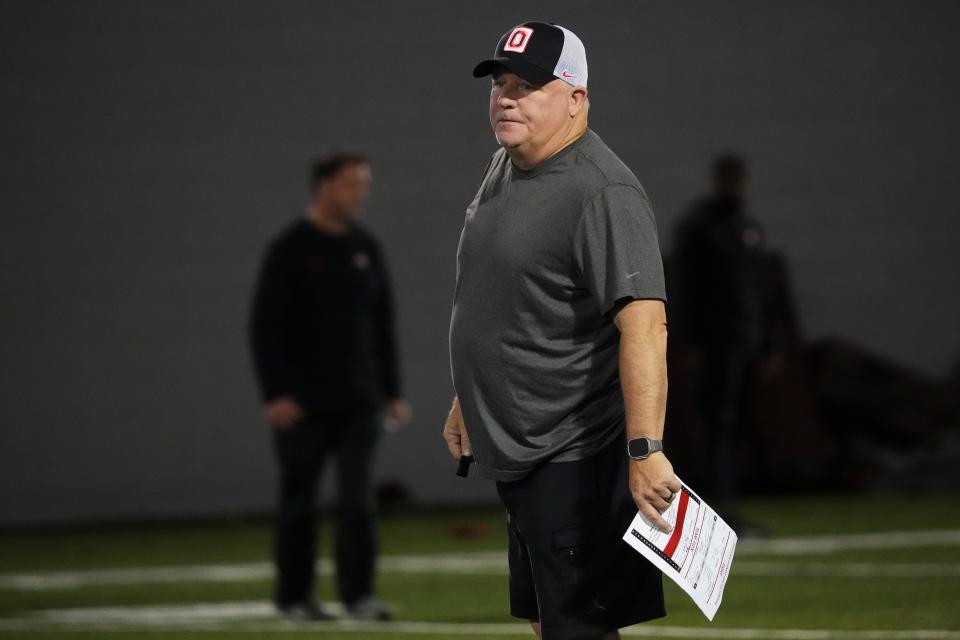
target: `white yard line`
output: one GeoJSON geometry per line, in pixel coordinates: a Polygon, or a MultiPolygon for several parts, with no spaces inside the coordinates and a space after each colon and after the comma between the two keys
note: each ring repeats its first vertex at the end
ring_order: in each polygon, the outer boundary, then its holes
{"type": "Polygon", "coordinates": [[[162,624],[191,624],[196,623],[253,620],[275,617],[275,609],[269,601],[244,601],[166,605],[146,605],[95,607],[85,607],[39,610],[31,615],[35,620],[66,624],[115,623],[162,624]]]}
{"type": "MultiPolygon", "coordinates": [[[[453,623],[400,621],[385,623],[342,622],[297,624],[275,619],[271,604],[260,601],[182,605],[80,608],[41,611],[30,618],[0,619],[0,630],[39,631],[68,628],[72,631],[128,631],[134,628],[193,632],[220,631],[255,634],[276,631],[313,633],[326,632],[348,633],[355,632],[371,632],[402,635],[417,634],[444,636],[467,635],[493,636],[506,635],[529,636],[529,626],[519,623],[453,623]]],[[[773,629],[639,625],[622,630],[623,635],[633,637],[681,638],[727,640],[960,640],[960,630],[843,631],[824,629],[773,629]]]]}
{"type": "Polygon", "coordinates": [[[911,548],[935,546],[960,546],[960,529],[948,530],[898,531],[876,533],[760,539],[749,539],[738,542],[737,555],[751,554],[776,555],[809,555],[842,551],[911,548]]]}
{"type": "MultiPolygon", "coordinates": [[[[140,567],[12,574],[0,574],[0,588],[16,590],[62,590],[89,586],[158,583],[207,582],[223,583],[236,582],[246,582],[272,578],[273,570],[271,563],[259,562],[255,563],[204,565],[189,565],[162,567],[140,567]]],[[[380,572],[421,573],[504,573],[506,569],[506,551],[496,551],[461,554],[394,555],[381,557],[378,565],[380,572]]],[[[323,575],[332,574],[333,568],[329,562],[318,562],[318,571],[323,575]]]]}
{"type": "Polygon", "coordinates": [[[149,583],[212,582],[222,583],[237,582],[245,582],[269,578],[272,574],[272,567],[267,563],[249,563],[228,565],[194,565],[159,567],[135,567],[119,569],[100,569],[69,571],[10,574],[0,574],[0,588],[29,591],[66,590],[89,586],[145,584],[149,583]]]}
{"type": "MultiPolygon", "coordinates": [[[[855,577],[951,577],[960,575],[960,566],[956,563],[789,562],[750,561],[743,558],[754,555],[789,556],[816,555],[840,551],[866,549],[870,550],[940,546],[960,546],[960,530],[933,530],[910,532],[897,532],[742,541],[738,545],[734,574],[742,576],[818,576],[825,575],[855,577]]],[[[201,582],[221,583],[244,582],[271,579],[273,570],[269,562],[173,566],[0,574],[0,589],[31,591],[65,590],[90,586],[201,582]]],[[[503,574],[507,571],[505,551],[486,551],[472,553],[409,555],[388,555],[380,558],[379,571],[387,573],[444,573],[503,574]]],[[[332,566],[327,562],[320,562],[317,568],[322,575],[332,573],[332,566]]]]}
{"type": "Polygon", "coordinates": [[[887,577],[894,578],[960,577],[960,563],[890,562],[877,563],[871,562],[769,562],[745,560],[739,561],[735,560],[731,570],[735,576],[814,577],[880,578],[887,577]]]}

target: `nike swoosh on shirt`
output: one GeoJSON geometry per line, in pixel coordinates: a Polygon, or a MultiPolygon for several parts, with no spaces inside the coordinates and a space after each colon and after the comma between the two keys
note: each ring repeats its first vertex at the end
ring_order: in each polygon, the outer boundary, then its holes
{"type": "Polygon", "coordinates": [[[571,78],[575,77],[574,75],[569,73],[565,70],[560,74],[565,78],[571,78]]]}
{"type": "Polygon", "coordinates": [[[638,275],[640,272],[638,271],[633,273],[627,274],[627,278],[631,278],[634,276],[638,275]]]}

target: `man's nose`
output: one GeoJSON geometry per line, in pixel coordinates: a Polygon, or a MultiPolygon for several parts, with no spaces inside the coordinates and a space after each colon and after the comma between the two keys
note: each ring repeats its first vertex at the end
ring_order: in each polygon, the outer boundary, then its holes
{"type": "Polygon", "coordinates": [[[505,93],[501,93],[497,99],[497,103],[501,108],[505,108],[515,106],[516,100],[510,96],[505,93]]]}

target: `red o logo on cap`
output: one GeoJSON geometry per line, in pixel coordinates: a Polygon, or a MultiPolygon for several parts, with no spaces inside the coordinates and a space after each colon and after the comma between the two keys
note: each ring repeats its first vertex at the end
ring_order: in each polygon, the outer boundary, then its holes
{"type": "Polygon", "coordinates": [[[533,28],[525,27],[520,26],[513,29],[507,38],[503,50],[520,53],[524,52],[533,33],[533,28]]]}

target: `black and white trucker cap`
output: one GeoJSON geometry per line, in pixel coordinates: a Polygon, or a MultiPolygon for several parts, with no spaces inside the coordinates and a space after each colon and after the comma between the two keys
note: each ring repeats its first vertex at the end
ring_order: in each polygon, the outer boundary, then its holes
{"type": "Polygon", "coordinates": [[[472,70],[475,78],[493,74],[500,66],[531,82],[542,84],[558,78],[574,86],[587,86],[587,63],[584,45],[575,33],[557,24],[534,21],[515,26],[501,37],[494,52],[494,57],[481,62],[472,70]]]}

